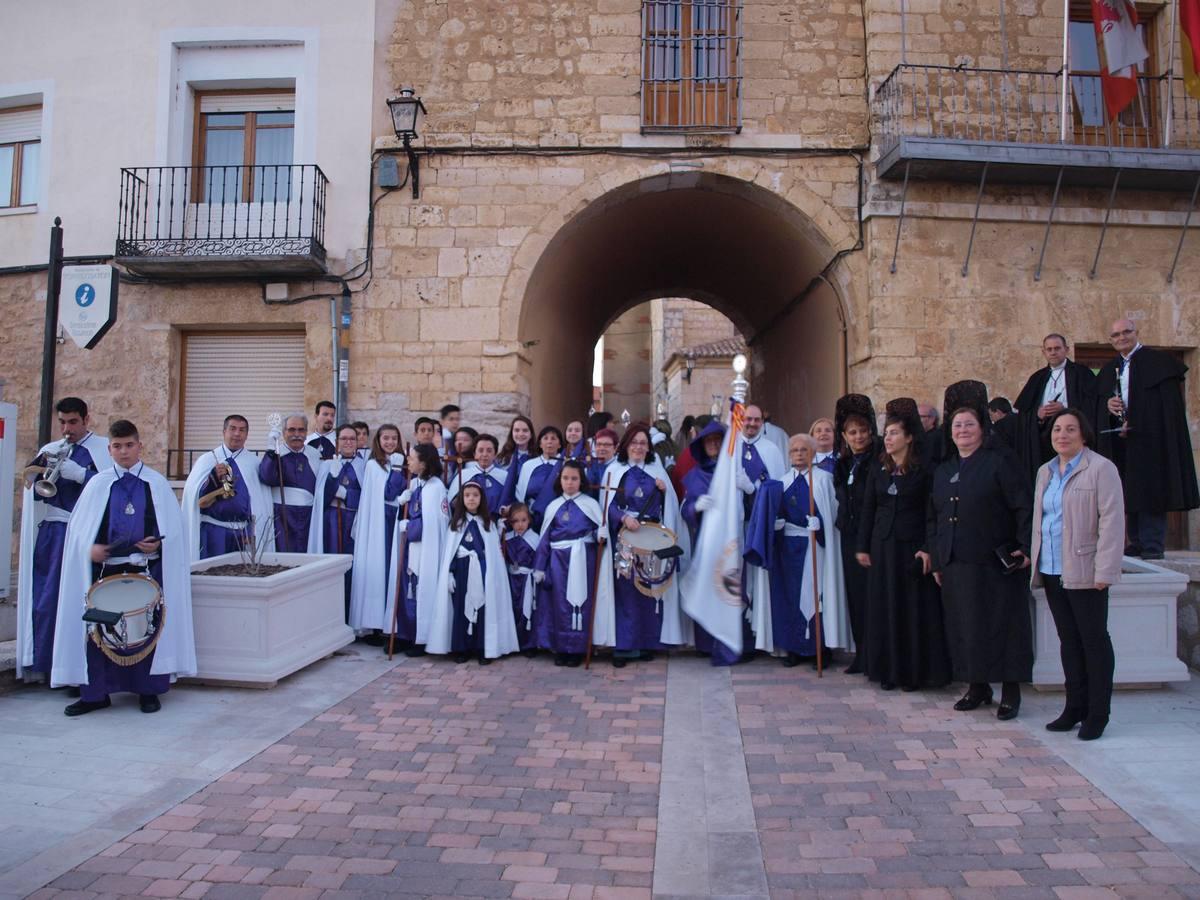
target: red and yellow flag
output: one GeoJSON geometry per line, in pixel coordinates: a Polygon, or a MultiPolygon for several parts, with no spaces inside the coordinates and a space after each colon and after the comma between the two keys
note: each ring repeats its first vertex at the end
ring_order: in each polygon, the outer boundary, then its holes
{"type": "Polygon", "coordinates": [[[1177,0],[1180,31],[1180,46],[1185,90],[1193,98],[1200,99],[1200,42],[1200,0],[1177,0]]]}

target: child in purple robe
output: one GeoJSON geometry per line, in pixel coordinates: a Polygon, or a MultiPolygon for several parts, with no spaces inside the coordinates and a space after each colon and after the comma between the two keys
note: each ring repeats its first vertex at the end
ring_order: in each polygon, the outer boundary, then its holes
{"type": "Polygon", "coordinates": [[[514,504],[509,510],[507,521],[509,530],[505,537],[503,545],[507,561],[511,596],[519,643],[523,654],[531,657],[537,654],[536,636],[533,630],[534,615],[537,608],[538,590],[532,579],[540,534],[532,529],[532,519],[525,504],[514,504]]]}

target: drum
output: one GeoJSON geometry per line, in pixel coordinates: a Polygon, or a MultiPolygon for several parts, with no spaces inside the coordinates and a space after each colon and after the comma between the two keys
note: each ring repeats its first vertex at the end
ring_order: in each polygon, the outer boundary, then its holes
{"type": "Polygon", "coordinates": [[[619,532],[616,565],[618,577],[631,578],[637,590],[645,596],[656,599],[662,596],[667,590],[678,566],[678,557],[674,556],[664,559],[658,554],[676,547],[676,536],[671,530],[658,523],[642,522],[636,532],[624,527],[619,532]]]}
{"type": "Polygon", "coordinates": [[[115,665],[132,666],[144,660],[154,649],[161,635],[165,610],[161,588],[153,578],[144,574],[131,573],[107,576],[94,583],[88,592],[84,619],[91,624],[91,640],[115,665]]]}

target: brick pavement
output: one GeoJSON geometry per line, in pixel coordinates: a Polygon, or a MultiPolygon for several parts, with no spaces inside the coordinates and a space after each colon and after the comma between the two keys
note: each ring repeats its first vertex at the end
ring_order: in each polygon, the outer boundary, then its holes
{"type": "MultiPolygon", "coordinates": [[[[178,806],[35,893],[36,898],[131,896],[230,898],[477,897],[650,898],[655,851],[666,678],[664,660],[615,671],[603,662],[591,672],[556,668],[545,659],[508,659],[486,668],[443,661],[407,661],[178,806]]],[[[751,792],[771,897],[1049,897],[1200,897],[1200,876],[1017,723],[998,723],[991,711],[953,713],[953,693],[886,693],[835,672],[818,683],[813,673],[760,660],[731,673],[751,792]]]]}
{"type": "Polygon", "coordinates": [[[960,692],[886,693],[860,679],[833,672],[820,681],[809,670],[788,670],[759,664],[734,670],[733,685],[771,897],[1058,898],[1069,900],[1114,897],[1200,897],[1200,876],[1017,722],[998,722],[994,706],[963,714],[950,708],[960,692]]]}

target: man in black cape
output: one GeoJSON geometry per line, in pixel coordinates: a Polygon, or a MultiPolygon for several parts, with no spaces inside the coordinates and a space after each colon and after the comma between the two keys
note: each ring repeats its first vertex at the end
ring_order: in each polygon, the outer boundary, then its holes
{"type": "Polygon", "coordinates": [[[1050,443],[1049,423],[1058,412],[1069,407],[1076,408],[1089,417],[1094,416],[1095,399],[1094,392],[1096,379],[1090,369],[1069,359],[1067,338],[1053,332],[1043,339],[1040,351],[1048,364],[1031,375],[1016,400],[1017,416],[1012,424],[1012,444],[1032,485],[1035,481],[1038,468],[1055,455],[1050,443]]]}
{"type": "Polygon", "coordinates": [[[1110,342],[1119,355],[1099,369],[1095,390],[1095,422],[1099,429],[1098,450],[1114,462],[1121,474],[1127,511],[1128,555],[1137,555],[1145,559],[1162,559],[1166,532],[1166,512],[1200,508],[1200,499],[1185,409],[1183,387],[1187,367],[1169,354],[1141,345],[1134,322],[1124,319],[1115,321],[1110,330],[1110,342]]]}

